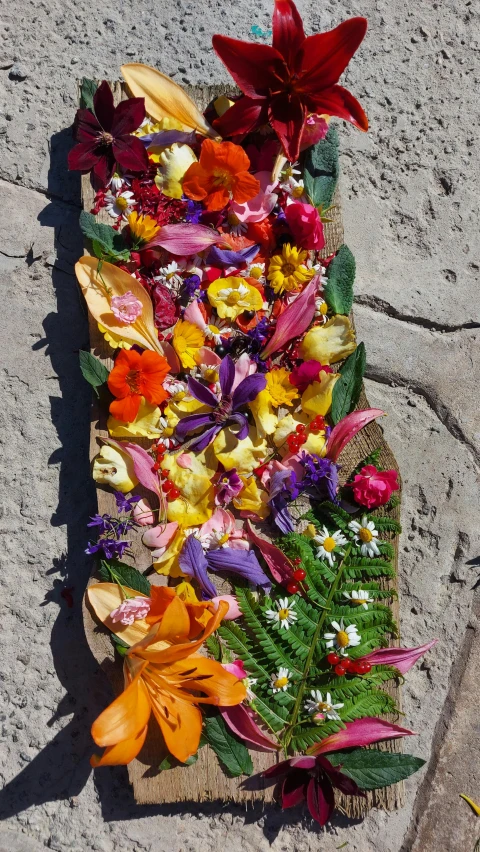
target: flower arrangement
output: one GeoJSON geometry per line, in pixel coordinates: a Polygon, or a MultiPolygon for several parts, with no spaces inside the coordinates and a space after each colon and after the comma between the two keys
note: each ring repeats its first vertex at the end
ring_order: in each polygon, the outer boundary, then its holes
{"type": "Polygon", "coordinates": [[[354,260],[346,245],[325,257],[325,227],[333,211],[338,168],[338,141],[331,117],[343,118],[365,132],[369,124],[359,102],[337,82],[365,35],[366,20],[354,17],[330,32],[307,37],[293,0],[274,0],[272,47],[215,35],[212,45],[240,90],[217,98],[203,114],[181,87],[157,70],[134,62],[121,68],[130,97],[115,105],[110,85],[84,80],[68,166],[90,175],[96,198],[91,212],[83,212],[79,221],[93,253],[78,260],[76,273],[91,316],[110,347],[114,364],[110,370],[91,353],[81,352],[81,369],[108,411],[108,436],[93,463],[93,479],[114,491],[117,515],[95,515],[88,526],[99,534],[86,551],[99,559],[97,579],[85,592],[89,608],[109,632],[124,669],[124,690],[93,724],[94,766],[128,764],[141,752],[153,715],[168,754],[159,769],[182,765],[191,773],[200,748],[208,742],[229,775],[252,774],[251,750],[271,752],[271,767],[263,772],[262,785],[277,784],[284,809],[305,801],[312,818],[324,826],[334,810],[334,789],[353,797],[404,779],[424,763],[418,757],[363,747],[413,733],[381,717],[398,712],[394,700],[381,686],[402,676],[435,642],[416,648],[389,647],[397,632],[390,607],[395,535],[401,530],[391,515],[399,485],[395,469],[382,470],[378,447],[352,471],[343,471],[338,458],[355,435],[384,412],[357,408],[365,366],[365,347],[356,341],[349,315],[353,300],[354,260]],[[132,564],[131,546],[138,537],[151,552],[151,581],[132,564]],[[229,581],[229,593],[218,594],[218,578],[229,581]]]}

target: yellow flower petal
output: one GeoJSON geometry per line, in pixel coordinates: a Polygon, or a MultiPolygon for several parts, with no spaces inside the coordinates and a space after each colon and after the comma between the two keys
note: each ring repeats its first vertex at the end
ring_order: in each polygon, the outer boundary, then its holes
{"type": "Polygon", "coordinates": [[[274,433],[278,423],[278,418],[273,409],[271,396],[267,388],[259,393],[254,401],[249,403],[249,407],[253,414],[258,434],[261,438],[274,433]]]}
{"type": "Polygon", "coordinates": [[[109,331],[132,344],[136,343],[145,348],[164,354],[154,323],[154,315],[152,302],[145,288],[133,277],[123,270],[107,262],[100,263],[96,257],[84,256],[75,264],[75,272],[90,313],[94,319],[109,331]],[[134,323],[127,325],[120,322],[111,311],[110,300],[112,296],[121,296],[130,291],[142,303],[143,311],[134,323]]]}
{"type": "Polygon", "coordinates": [[[323,433],[315,434],[311,432],[308,434],[307,441],[302,445],[301,449],[305,451],[306,453],[322,455],[323,456],[326,444],[325,434],[323,433]]]}
{"type": "Polygon", "coordinates": [[[478,817],[479,815],[480,817],[480,807],[469,797],[464,794],[459,794],[461,798],[465,800],[469,805],[478,817]]]}
{"type": "Polygon", "coordinates": [[[222,279],[218,279],[210,284],[207,291],[207,295],[210,302],[222,319],[236,319],[243,311],[259,311],[263,306],[263,299],[258,289],[252,285],[246,282],[244,278],[231,276],[222,279]]]}
{"type": "Polygon", "coordinates": [[[100,452],[95,458],[93,464],[93,478],[97,483],[110,486],[116,490],[127,493],[134,489],[139,482],[134,473],[133,461],[128,454],[108,444],[104,444],[100,452]]]}
{"type": "Polygon", "coordinates": [[[199,349],[205,343],[205,334],[195,325],[187,321],[178,320],[173,330],[173,335],[172,344],[181,362],[182,366],[186,369],[193,369],[196,365],[196,361],[195,357],[199,349]]]}
{"type": "Polygon", "coordinates": [[[158,233],[161,227],[154,218],[148,215],[139,215],[137,211],[132,211],[127,218],[131,234],[146,243],[153,239],[158,233]]]}
{"type": "Polygon", "coordinates": [[[133,344],[129,343],[121,338],[120,335],[116,334],[112,331],[108,331],[101,323],[97,323],[100,333],[103,334],[105,340],[113,350],[118,348],[127,350],[131,348],[133,344]]]}
{"type": "Polygon", "coordinates": [[[175,588],[176,595],[182,599],[186,603],[198,603],[199,600],[191,583],[187,581],[181,581],[175,588]]]}
{"type": "Polygon", "coordinates": [[[231,429],[223,429],[216,437],[213,443],[213,448],[216,457],[226,470],[236,469],[239,476],[251,473],[267,455],[268,451],[267,442],[258,435],[256,429],[250,428],[248,436],[240,441],[231,429]]]}
{"type": "Polygon", "coordinates": [[[192,149],[187,145],[183,145],[175,143],[171,146],[163,150],[159,157],[159,165],[157,177],[155,179],[155,183],[164,195],[172,198],[179,199],[182,197],[182,184],[184,175],[192,163],[197,162],[197,159],[192,149]]]}
{"type": "Polygon", "coordinates": [[[152,564],[157,573],[174,578],[184,577],[179,565],[178,558],[184,543],[185,537],[183,530],[178,529],[174,537],[170,542],[165,552],[162,556],[155,558],[152,564]]]}
{"type": "Polygon", "coordinates": [[[341,374],[327,373],[323,370],[320,374],[320,381],[315,381],[307,387],[302,396],[301,402],[302,410],[312,416],[319,415],[326,416],[331,408],[333,388],[341,374]]]}
{"type": "Polygon", "coordinates": [[[214,489],[211,480],[217,469],[218,463],[214,456],[212,448],[208,448],[200,453],[179,453],[168,455],[162,464],[162,469],[169,471],[169,478],[180,491],[182,496],[177,499],[167,503],[167,517],[169,521],[178,523],[180,527],[188,527],[202,524],[210,518],[215,508],[214,499],[214,489]],[[183,456],[187,466],[180,466],[177,462],[178,456],[183,456]]]}
{"type": "Polygon", "coordinates": [[[315,359],[326,366],[337,362],[352,354],[356,347],[355,336],[348,317],[341,315],[336,315],[323,326],[316,326],[308,331],[300,347],[300,357],[306,360],[315,359]]]}
{"type": "Polygon", "coordinates": [[[145,98],[145,107],[147,114],[158,121],[169,118],[179,122],[184,130],[194,130],[206,136],[217,138],[217,134],[206,121],[193,101],[180,86],[168,77],[152,67],[138,63],[129,63],[121,67],[121,71],[129,89],[133,96],[145,98]]]}
{"type": "Polygon", "coordinates": [[[241,478],[245,485],[242,491],[237,497],[233,499],[233,503],[236,509],[253,513],[261,520],[265,520],[270,515],[270,508],[268,505],[268,493],[263,489],[258,487],[257,481],[254,476],[248,478],[242,477],[241,478]]]}
{"type": "Polygon", "coordinates": [[[125,423],[116,419],[110,415],[107,422],[107,425],[110,436],[116,438],[135,438],[142,437],[154,439],[163,435],[164,429],[159,424],[161,413],[158,407],[149,403],[143,398],[135,421],[131,423],[125,423]]]}

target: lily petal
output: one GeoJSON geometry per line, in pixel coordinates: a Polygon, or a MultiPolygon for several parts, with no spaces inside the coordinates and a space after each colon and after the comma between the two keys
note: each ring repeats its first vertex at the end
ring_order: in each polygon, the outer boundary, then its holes
{"type": "Polygon", "coordinates": [[[290,562],[280,549],[271,542],[262,538],[256,534],[250,522],[247,519],[246,528],[247,536],[259,550],[268,566],[270,572],[277,583],[282,584],[291,580],[293,572],[293,568],[290,562]]]}
{"type": "Polygon", "coordinates": [[[381,409],[364,409],[366,410],[355,411],[343,418],[333,429],[328,439],[325,456],[335,462],[344,448],[360,430],[377,417],[386,415],[381,409]]]}
{"type": "Polygon", "coordinates": [[[374,651],[362,657],[362,661],[368,662],[372,665],[390,665],[394,667],[404,675],[410,670],[420,657],[432,648],[439,641],[435,639],[423,645],[412,648],[382,648],[374,651]]]}
{"type": "Polygon", "coordinates": [[[302,292],[286,309],[278,318],[274,334],[261,354],[264,360],[283,347],[294,337],[300,336],[309,326],[314,316],[316,308],[315,303],[315,297],[319,284],[319,276],[314,276],[302,292]]]}
{"type": "Polygon", "coordinates": [[[387,739],[392,739],[416,734],[415,732],[378,718],[368,717],[347,723],[345,728],[327,737],[308,749],[308,754],[317,755],[353,747],[364,746],[387,739]]]}
{"type": "Polygon", "coordinates": [[[212,229],[203,225],[191,223],[176,223],[174,224],[164,225],[153,239],[143,247],[147,249],[156,247],[160,247],[174,255],[180,256],[184,257],[194,255],[219,242],[225,242],[220,234],[212,229]]]}
{"type": "Polygon", "coordinates": [[[272,740],[261,730],[256,721],[254,711],[243,703],[238,705],[229,707],[220,707],[220,713],[230,729],[251,748],[255,750],[271,752],[277,750],[281,747],[272,740]]]}

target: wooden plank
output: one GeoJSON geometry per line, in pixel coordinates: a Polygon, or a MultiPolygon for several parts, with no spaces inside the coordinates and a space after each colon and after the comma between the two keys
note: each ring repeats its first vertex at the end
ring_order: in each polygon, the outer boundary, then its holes
{"type": "MultiPolygon", "coordinates": [[[[200,749],[198,760],[192,768],[178,768],[162,772],[155,771],[166,753],[162,749],[161,736],[152,717],[148,738],[138,758],[128,765],[129,778],[138,804],[172,803],[182,801],[270,802],[273,798],[273,788],[250,790],[242,787],[239,779],[228,778],[222,771],[212,750],[207,746],[200,749]]],[[[378,423],[374,422],[363,429],[342,453],[342,476],[345,481],[357,464],[377,447],[381,448],[380,462],[381,467],[398,469],[398,465],[378,423]]],[[[115,695],[121,690],[123,684],[120,663],[114,661],[112,645],[106,632],[97,624],[85,603],[83,610],[86,638],[92,653],[110,680],[115,695]]],[[[403,783],[369,793],[366,799],[340,797],[337,803],[352,819],[362,817],[372,806],[389,810],[401,807],[403,800],[403,783]]],[[[322,256],[327,257],[339,249],[343,242],[343,227],[339,194],[337,189],[330,221],[324,228],[326,241],[322,256]]],[[[92,405],[90,455],[92,460],[99,450],[100,439],[109,437],[106,426],[107,406],[95,399],[92,405]]],[[[110,370],[113,364],[111,348],[105,342],[95,322],[89,317],[91,350],[110,370]]],[[[210,101],[226,90],[221,86],[186,87],[202,111],[210,101]]],[[[142,544],[138,535],[132,549],[136,567],[144,571],[151,566],[150,552],[142,544]]],[[[115,514],[115,503],[113,495],[108,489],[97,487],[98,512],[115,514]]],[[[269,753],[252,752],[255,772],[259,772],[271,765],[275,758],[269,753]]],[[[82,178],[83,208],[89,211],[93,205],[94,196],[89,177],[82,178]]],[[[398,684],[391,682],[385,688],[395,699],[400,707],[400,692],[398,684]]],[[[116,103],[125,97],[121,83],[113,83],[112,87],[116,103]]],[[[383,745],[386,750],[401,752],[401,740],[394,740],[383,745]]],[[[369,404],[363,389],[358,408],[368,408],[369,404]]],[[[389,511],[389,516],[400,521],[400,506],[389,511]]],[[[167,579],[155,574],[148,579],[161,585],[167,579]]],[[[392,605],[395,619],[398,623],[399,604],[396,598],[392,605]]],[[[110,223],[109,215],[102,210],[98,220],[110,223]]],[[[398,592],[398,584],[396,579],[384,584],[398,592]]],[[[395,541],[395,567],[398,568],[398,537],[395,541]]],[[[139,442],[148,448],[150,441],[139,442]]],[[[89,583],[97,581],[93,575],[89,583]]]]}

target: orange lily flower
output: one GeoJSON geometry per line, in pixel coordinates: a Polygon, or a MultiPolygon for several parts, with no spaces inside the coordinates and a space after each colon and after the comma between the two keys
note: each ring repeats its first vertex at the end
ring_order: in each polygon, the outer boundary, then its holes
{"type": "Polygon", "coordinates": [[[215,211],[223,209],[231,199],[239,203],[243,203],[255,197],[260,190],[260,183],[248,170],[250,166],[250,160],[242,148],[230,142],[224,142],[218,143],[210,139],[205,139],[202,144],[199,162],[191,165],[184,176],[183,183],[183,193],[193,200],[202,201],[208,210],[215,211]]]}
{"type": "MultiPolygon", "coordinates": [[[[176,596],[176,591],[174,587],[152,585],[150,591],[150,596],[151,604],[148,614],[145,619],[146,623],[151,625],[160,621],[163,617],[167,608],[176,596]]],[[[190,619],[190,627],[188,638],[193,639],[197,637],[201,631],[205,629],[216,610],[216,605],[211,601],[201,601],[194,603],[184,602],[190,619]]]]}
{"type": "Polygon", "coordinates": [[[148,350],[141,353],[133,350],[121,350],[116,359],[115,364],[108,378],[108,388],[117,399],[111,403],[109,409],[111,414],[118,420],[129,423],[135,422],[143,397],[149,402],[157,405],[167,399],[168,395],[163,386],[163,382],[169,372],[169,365],[167,361],[161,354],[148,350]]]}
{"type": "Polygon", "coordinates": [[[158,626],[127,651],[124,664],[125,690],[92,724],[92,736],[96,744],[106,748],[102,756],[92,756],[91,761],[92,766],[127,764],[139,753],[145,740],[149,718],[152,712],[160,727],[168,750],[179,761],[184,762],[198,750],[202,727],[202,715],[198,705],[207,704],[234,707],[246,698],[246,689],[239,679],[225,670],[221,664],[197,653],[205,640],[218,626],[228,610],[228,604],[222,601],[200,637],[195,641],[188,641],[191,624],[187,606],[176,596],[167,607],[158,626]]]}

